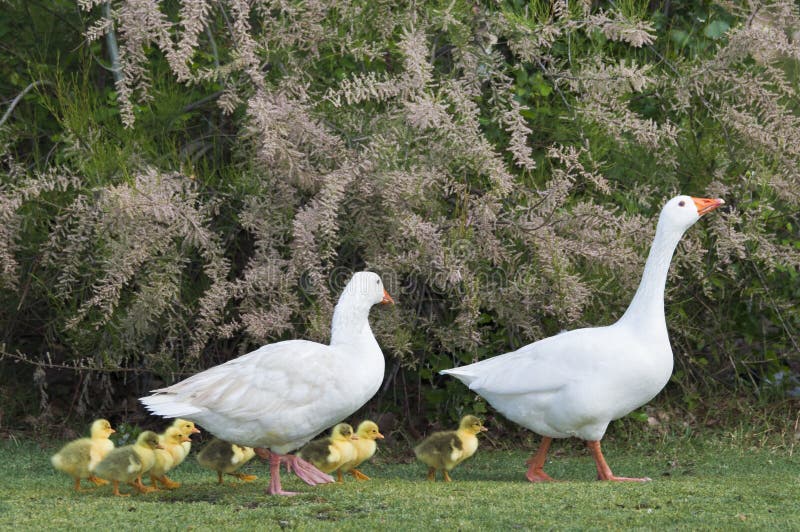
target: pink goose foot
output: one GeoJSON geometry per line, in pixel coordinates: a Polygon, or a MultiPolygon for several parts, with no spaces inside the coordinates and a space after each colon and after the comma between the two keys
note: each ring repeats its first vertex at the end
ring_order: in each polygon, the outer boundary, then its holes
{"type": "Polygon", "coordinates": [[[599,441],[586,441],[587,445],[596,463],[597,469],[597,479],[603,481],[630,482],[648,482],[652,480],[648,477],[638,478],[624,477],[620,477],[613,474],[610,468],[607,464],[602,453],[600,443],[599,441]]]}
{"type": "Polygon", "coordinates": [[[531,482],[549,482],[555,480],[542,470],[546,460],[546,456],[553,438],[547,437],[543,437],[538,451],[525,462],[530,467],[526,473],[526,478],[531,482]]]}
{"type": "Polygon", "coordinates": [[[267,494],[274,495],[293,496],[299,493],[288,491],[282,489],[280,478],[280,467],[281,463],[286,464],[287,472],[291,472],[298,476],[303,481],[312,486],[323,483],[333,482],[333,478],[321,472],[312,465],[305,461],[293,455],[282,455],[275,453],[263,448],[258,448],[254,451],[263,459],[269,459],[270,465],[270,482],[267,490],[267,494]]]}
{"type": "Polygon", "coordinates": [[[330,483],[334,482],[333,477],[319,470],[312,464],[294,455],[281,455],[281,460],[286,463],[287,469],[293,473],[307,484],[313,486],[320,484],[330,483]]]}

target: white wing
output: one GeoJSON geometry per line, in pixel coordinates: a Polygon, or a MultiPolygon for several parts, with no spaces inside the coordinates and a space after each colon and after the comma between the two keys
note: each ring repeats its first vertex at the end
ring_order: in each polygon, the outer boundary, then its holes
{"type": "Polygon", "coordinates": [[[303,340],[293,340],[266,345],[255,351],[204,371],[166,388],[154,390],[153,395],[139,400],[152,412],[167,417],[190,417],[207,411],[234,420],[250,421],[262,417],[265,413],[291,410],[301,406],[308,406],[320,400],[320,389],[324,388],[332,367],[339,364],[329,346],[303,340]]]}
{"type": "Polygon", "coordinates": [[[516,351],[488,359],[471,365],[442,371],[441,373],[453,375],[461,380],[477,393],[487,392],[505,395],[554,392],[592,371],[599,364],[603,364],[606,359],[605,354],[609,351],[607,326],[602,328],[580,329],[552,336],[523,347],[516,351]]]}

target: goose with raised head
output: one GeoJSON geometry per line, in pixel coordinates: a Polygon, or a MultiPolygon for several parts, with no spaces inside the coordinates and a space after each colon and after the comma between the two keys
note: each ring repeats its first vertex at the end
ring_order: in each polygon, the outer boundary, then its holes
{"type": "Polygon", "coordinates": [[[610,421],[618,419],[650,401],[668,383],[673,367],[673,357],[664,316],[664,290],[671,259],[683,233],[703,215],[724,204],[724,200],[699,198],[682,195],[669,200],[662,209],[639,288],[624,315],[614,325],[573,330],[532,343],[514,351],[465,366],[441,371],[457,378],[482,397],[507,418],[541,435],[543,439],[538,450],[528,461],[527,478],[532,482],[552,480],[543,470],[547,451],[553,438],[577,437],[585,440],[595,461],[599,480],[642,481],[650,479],[618,477],[613,474],[601,453],[600,442],[610,421]]]}
{"type": "Polygon", "coordinates": [[[339,422],[357,410],[377,392],[383,380],[385,364],[384,357],[370,327],[368,318],[371,307],[380,303],[393,303],[379,276],[372,272],[357,272],[345,286],[333,313],[330,345],[303,340],[289,340],[268,345],[192,376],[171,386],[156,390],[140,400],[152,413],[167,417],[178,417],[194,421],[220,439],[243,446],[253,447],[258,455],[269,460],[271,477],[267,494],[293,495],[281,488],[280,463],[309,485],[332,482],[332,478],[301,458],[287,453],[302,446],[323,430],[339,422]]]}

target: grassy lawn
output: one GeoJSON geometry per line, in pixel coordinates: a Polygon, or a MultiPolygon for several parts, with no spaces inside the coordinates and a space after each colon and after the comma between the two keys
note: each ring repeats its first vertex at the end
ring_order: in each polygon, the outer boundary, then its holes
{"type": "Polygon", "coordinates": [[[261,476],[256,482],[244,484],[233,478],[224,486],[217,486],[215,474],[202,470],[192,457],[170,476],[184,484],[180,489],[124,498],[112,497],[108,486],[81,493],[72,492],[70,479],[52,470],[48,458],[57,445],[41,447],[35,443],[0,441],[0,529],[75,529],[79,528],[164,530],[171,529],[395,529],[628,529],[800,529],[800,457],[761,449],[739,449],[728,443],[697,443],[681,441],[643,449],[607,444],[604,449],[612,469],[619,475],[648,476],[655,480],[647,484],[593,482],[594,466],[588,454],[567,449],[553,455],[545,470],[563,482],[532,485],[524,479],[526,452],[479,450],[475,457],[454,470],[452,484],[424,482],[424,467],[417,463],[392,463],[379,457],[361,469],[374,479],[363,483],[348,478],[345,484],[312,488],[287,475],[283,487],[304,492],[291,498],[265,496],[266,466],[254,459],[245,470],[261,476]]]}

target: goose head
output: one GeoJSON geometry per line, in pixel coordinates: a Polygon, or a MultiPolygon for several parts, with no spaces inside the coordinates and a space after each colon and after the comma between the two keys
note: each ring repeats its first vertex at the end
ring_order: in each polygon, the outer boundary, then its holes
{"type": "Polygon", "coordinates": [[[343,290],[341,298],[364,303],[370,306],[377,304],[393,304],[394,301],[385,289],[382,281],[379,275],[373,272],[363,271],[354,274],[343,290]]]}
{"type": "Polygon", "coordinates": [[[716,209],[725,203],[723,199],[717,199],[699,198],[686,195],[679,195],[669,200],[663,208],[659,218],[659,224],[682,233],[694,224],[703,215],[716,209]]]}

